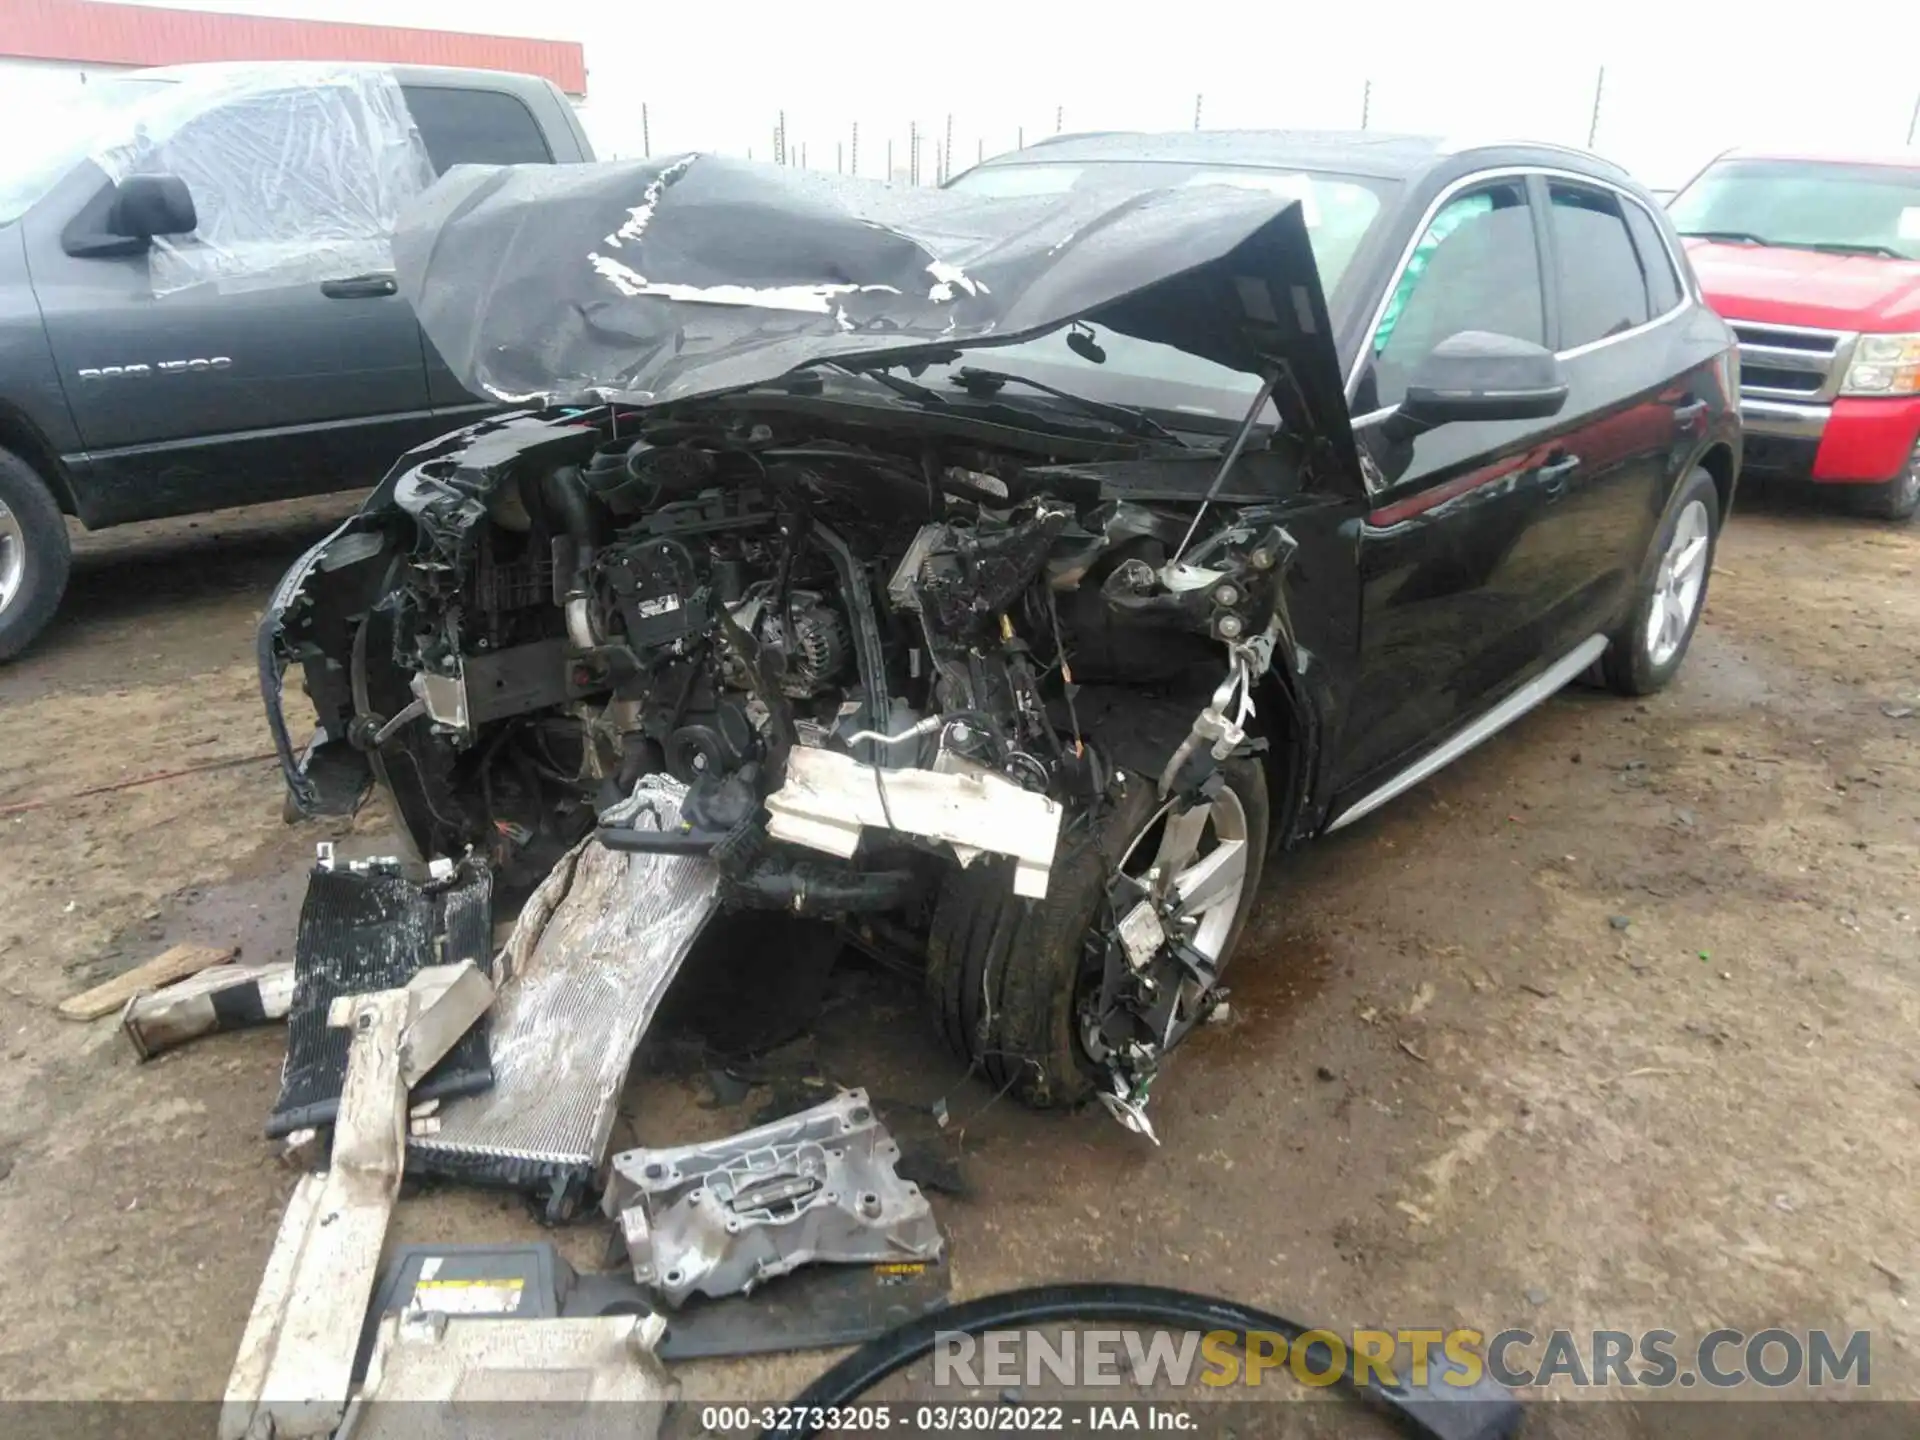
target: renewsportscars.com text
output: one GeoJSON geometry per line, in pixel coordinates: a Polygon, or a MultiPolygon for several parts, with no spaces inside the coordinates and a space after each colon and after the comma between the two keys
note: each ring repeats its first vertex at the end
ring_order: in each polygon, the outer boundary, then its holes
{"type": "Polygon", "coordinates": [[[1578,1388],[1780,1388],[1791,1386],[1867,1388],[1871,1382],[1871,1333],[1775,1328],[1752,1332],[1720,1328],[1684,1345],[1675,1331],[1498,1331],[1428,1328],[1306,1332],[1296,1339],[1268,1331],[1169,1332],[1120,1329],[990,1332],[979,1337],[948,1331],[938,1335],[932,1357],[935,1386],[1010,1387],[1055,1384],[1079,1386],[1252,1386],[1289,1379],[1311,1387],[1335,1384],[1351,1365],[1358,1383],[1471,1386],[1486,1378],[1516,1390],[1562,1384],[1578,1388]]]}

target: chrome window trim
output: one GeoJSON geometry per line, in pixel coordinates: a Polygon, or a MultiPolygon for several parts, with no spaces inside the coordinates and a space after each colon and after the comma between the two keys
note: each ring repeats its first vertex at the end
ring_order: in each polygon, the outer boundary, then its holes
{"type": "MultiPolygon", "coordinates": [[[[1558,359],[1576,358],[1606,345],[1633,338],[1681,315],[1692,305],[1702,304],[1692,272],[1675,252],[1673,242],[1651,208],[1624,187],[1602,178],[1542,165],[1510,165],[1474,171],[1448,184],[1430,203],[1408,241],[1361,336],[1361,345],[1346,378],[1345,395],[1351,404],[1361,374],[1372,353],[1369,345],[1416,249],[1442,208],[1463,190],[1499,180],[1538,176],[1581,184],[1609,192],[1624,202],[1635,204],[1651,218],[1681,292],[1681,300],[1670,309],[1633,328],[1555,353],[1558,359]]],[[[1350,425],[1360,426],[1392,412],[1398,406],[1388,406],[1351,419],[1350,425]]]]}

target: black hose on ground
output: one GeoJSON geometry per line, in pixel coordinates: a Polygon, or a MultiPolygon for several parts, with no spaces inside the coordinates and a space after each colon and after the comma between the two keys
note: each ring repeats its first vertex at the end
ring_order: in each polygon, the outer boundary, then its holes
{"type": "MultiPolygon", "coordinates": [[[[940,1336],[1019,1330],[1068,1321],[1122,1322],[1197,1331],[1268,1332],[1295,1344],[1313,1328],[1235,1301],[1153,1286],[1097,1283],[1042,1286],[984,1297],[913,1319],[860,1348],[824,1373],[778,1413],[791,1418],[788,1427],[761,1432],[772,1440],[815,1435],[824,1413],[853,1405],[892,1375],[933,1352],[940,1336]]],[[[1345,1393],[1388,1414],[1408,1433],[1426,1440],[1513,1440],[1525,1412],[1510,1390],[1483,1378],[1468,1387],[1441,1357],[1429,1356],[1428,1385],[1416,1388],[1405,1373],[1391,1389],[1371,1375],[1365,1384],[1356,1383],[1354,1357],[1349,1353],[1340,1383],[1345,1393]]],[[[1334,1356],[1328,1350],[1315,1358],[1315,1373],[1327,1370],[1334,1356]]]]}

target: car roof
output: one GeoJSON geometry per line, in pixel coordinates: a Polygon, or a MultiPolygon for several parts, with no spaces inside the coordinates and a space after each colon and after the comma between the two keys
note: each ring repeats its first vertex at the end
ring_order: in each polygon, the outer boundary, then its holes
{"type": "Polygon", "coordinates": [[[1438,168],[1469,170],[1479,155],[1502,163],[1559,166],[1621,181],[1630,178],[1618,166],[1586,151],[1535,141],[1465,141],[1434,136],[1361,130],[1200,130],[1162,133],[1109,131],[1054,136],[983,162],[983,167],[1061,162],[1158,161],[1322,170],[1387,179],[1412,179],[1438,168]]]}
{"type": "Polygon", "coordinates": [[[1920,149],[1901,152],[1819,152],[1741,147],[1723,152],[1716,160],[1757,160],[1784,161],[1813,164],[1854,165],[1869,165],[1920,170],[1920,149]]]}
{"type": "Polygon", "coordinates": [[[514,72],[475,68],[406,64],[389,65],[354,61],[301,60],[297,61],[217,61],[185,63],[123,72],[127,78],[173,81],[211,79],[280,70],[310,70],[316,67],[344,71],[390,71],[400,83],[420,85],[479,85],[489,89],[512,90],[543,88],[548,83],[539,77],[514,72]]]}

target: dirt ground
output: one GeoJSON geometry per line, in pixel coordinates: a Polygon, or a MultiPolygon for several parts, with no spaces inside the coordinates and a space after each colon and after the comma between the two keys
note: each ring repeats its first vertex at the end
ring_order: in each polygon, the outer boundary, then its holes
{"type": "MultiPolygon", "coordinates": [[[[967,1193],[936,1196],[961,1294],[1048,1280],[1118,1278],[1213,1291],[1326,1323],[1754,1331],[1776,1323],[1873,1331],[1875,1391],[1920,1397],[1920,1328],[1907,1291],[1920,1281],[1920,865],[1920,525],[1892,529],[1762,497],[1749,500],[1725,537],[1705,623],[1677,685],[1644,704],[1573,690],[1363,823],[1273,869],[1233,970],[1233,1019],[1199,1034],[1157,1088],[1158,1149],[1094,1113],[1034,1117],[957,1074],[918,1017],[913,990],[874,970],[842,977],[810,1043],[830,1078],[867,1087],[891,1115],[945,1098],[967,1193]]],[[[285,1041],[277,1029],[218,1036],[141,1066],[111,1023],[69,1024],[52,1007],[66,995],[185,938],[241,946],[248,960],[287,956],[314,841],[344,831],[284,827],[252,663],[254,622],[271,582],[349,503],[334,499],[84,538],[65,615],[31,654],[0,672],[0,1266],[9,1294],[0,1335],[0,1396],[56,1398],[217,1397],[293,1177],[261,1136],[285,1041]]],[[[647,1073],[631,1085],[618,1142],[674,1143],[739,1128],[767,1096],[716,1109],[702,1078],[647,1073]]],[[[403,1238],[500,1239],[539,1233],[516,1200],[444,1188],[405,1199],[395,1227],[403,1238]]],[[[781,1398],[823,1362],[805,1356],[689,1382],[712,1393],[781,1398]]],[[[603,1237],[592,1225],[560,1232],[570,1258],[597,1264],[603,1237]]]]}

